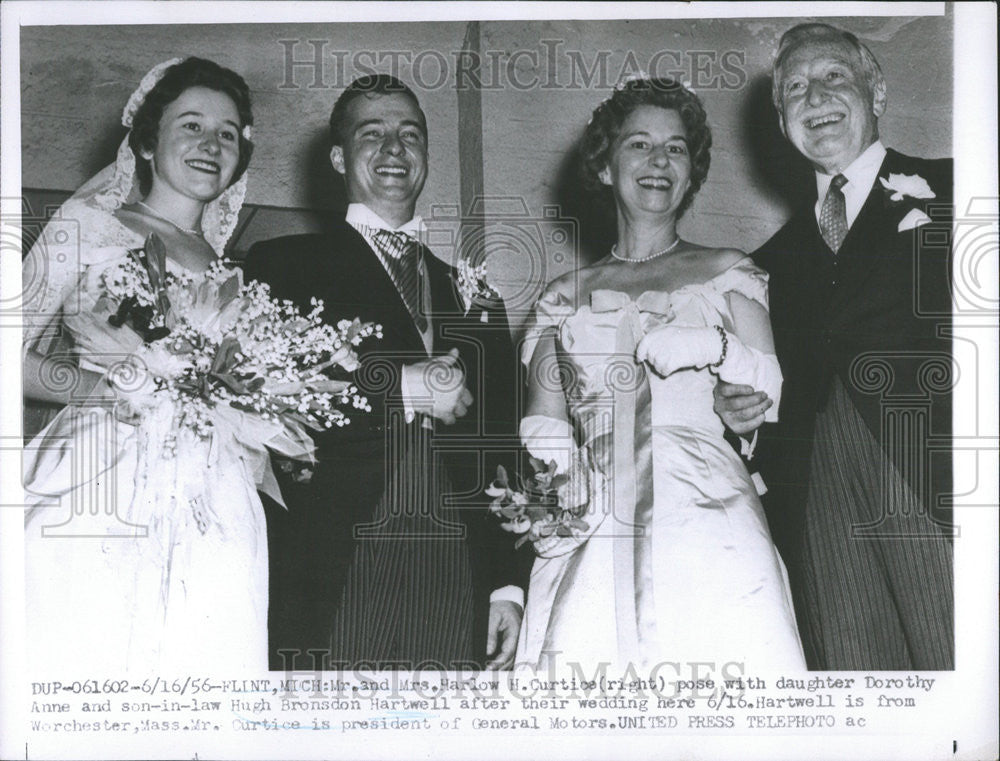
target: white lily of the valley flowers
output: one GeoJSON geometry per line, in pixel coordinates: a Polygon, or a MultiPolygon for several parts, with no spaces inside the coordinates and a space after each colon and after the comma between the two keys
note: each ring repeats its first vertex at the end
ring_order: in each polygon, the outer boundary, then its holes
{"type": "Polygon", "coordinates": [[[895,202],[901,201],[907,197],[918,199],[931,199],[936,197],[926,180],[918,175],[890,174],[888,179],[878,178],[883,186],[892,193],[889,199],[895,202]]]}

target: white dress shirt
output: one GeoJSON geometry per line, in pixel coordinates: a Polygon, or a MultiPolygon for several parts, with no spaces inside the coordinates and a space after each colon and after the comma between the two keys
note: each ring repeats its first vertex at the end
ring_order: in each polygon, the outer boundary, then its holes
{"type": "MultiPolygon", "coordinates": [[[[845,199],[845,210],[848,229],[852,226],[871,191],[887,152],[882,143],[877,140],[870,146],[844,170],[840,173],[848,180],[841,188],[845,199]]],[[[817,200],[814,211],[818,224],[824,200],[834,176],[817,172],[815,176],[817,188],[817,200]]]]}

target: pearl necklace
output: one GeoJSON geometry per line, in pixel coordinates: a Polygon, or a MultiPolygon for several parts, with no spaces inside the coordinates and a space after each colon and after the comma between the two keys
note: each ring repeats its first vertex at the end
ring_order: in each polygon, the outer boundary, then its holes
{"type": "Polygon", "coordinates": [[[630,263],[640,263],[652,260],[668,253],[674,249],[679,243],[681,239],[679,235],[672,244],[661,250],[650,255],[640,258],[631,258],[620,256],[617,252],[617,243],[612,247],[611,252],[612,257],[620,261],[630,263]]]}
{"type": "Polygon", "coordinates": [[[146,209],[155,217],[170,224],[178,230],[184,233],[197,236],[198,237],[202,237],[202,232],[198,230],[189,228],[182,227],[172,220],[162,214],[141,200],[136,202],[136,204],[143,207],[146,209]]]}

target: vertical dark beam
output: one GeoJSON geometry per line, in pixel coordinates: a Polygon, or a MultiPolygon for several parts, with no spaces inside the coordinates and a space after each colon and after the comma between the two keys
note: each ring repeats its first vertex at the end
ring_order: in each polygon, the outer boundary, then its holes
{"type": "MultiPolygon", "coordinates": [[[[484,221],[481,208],[476,208],[475,200],[484,195],[484,171],[482,93],[476,77],[466,77],[457,82],[457,96],[459,139],[460,208],[462,220],[459,250],[474,262],[478,262],[485,252],[466,249],[466,243],[472,241],[482,241],[484,221]]],[[[481,45],[479,21],[470,21],[467,26],[462,52],[477,61],[481,59],[481,45]]]]}

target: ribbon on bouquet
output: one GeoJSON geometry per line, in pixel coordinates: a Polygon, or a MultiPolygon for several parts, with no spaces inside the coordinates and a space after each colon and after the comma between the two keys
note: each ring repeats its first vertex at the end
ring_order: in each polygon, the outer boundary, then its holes
{"type": "Polygon", "coordinates": [[[591,298],[592,313],[620,311],[621,317],[616,330],[614,359],[608,367],[607,386],[613,390],[613,508],[615,600],[619,655],[622,664],[647,663],[650,648],[656,641],[655,607],[653,598],[651,529],[653,508],[653,482],[651,396],[648,376],[643,365],[635,362],[635,349],[644,334],[640,318],[640,311],[670,315],[669,295],[649,292],[634,301],[625,294],[614,291],[595,291],[591,298]]]}

